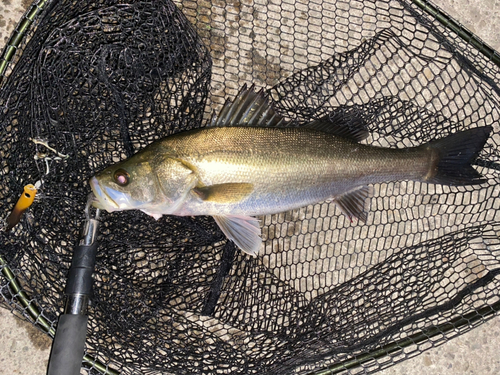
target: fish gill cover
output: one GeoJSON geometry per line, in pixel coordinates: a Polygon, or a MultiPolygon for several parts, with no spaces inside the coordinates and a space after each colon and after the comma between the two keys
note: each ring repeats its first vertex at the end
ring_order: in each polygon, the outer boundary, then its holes
{"type": "Polygon", "coordinates": [[[101,363],[85,363],[91,375],[114,370],[126,374],[194,373],[217,374],[352,373],[370,373],[417,354],[485,321],[499,309],[500,256],[499,150],[499,66],[408,1],[183,1],[176,4],[166,0],[128,2],[84,1],[42,1],[26,14],[39,13],[3,79],[0,95],[0,218],[6,218],[26,184],[39,182],[37,198],[13,232],[0,232],[2,271],[12,270],[17,284],[3,280],[0,289],[4,302],[27,318],[39,313],[35,323],[46,322],[45,329],[53,328],[62,307],[65,282],[90,187],[87,179],[108,165],[126,158],[160,137],[208,124],[212,110],[218,109],[246,83],[267,88],[278,112],[297,125],[328,115],[343,119],[362,118],[369,131],[368,144],[400,148],[414,146],[469,128],[492,125],[494,130],[474,164],[487,181],[480,185],[456,187],[405,181],[374,185],[366,222],[350,222],[331,201],[261,218],[264,247],[256,258],[248,257],[227,240],[210,217],[164,217],[158,221],[136,211],[103,214],[86,353],[101,363]]]}

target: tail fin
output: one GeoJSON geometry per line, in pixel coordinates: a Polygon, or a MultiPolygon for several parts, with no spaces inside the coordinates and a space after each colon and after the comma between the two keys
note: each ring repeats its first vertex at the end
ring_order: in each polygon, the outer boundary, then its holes
{"type": "Polygon", "coordinates": [[[437,151],[438,157],[435,174],[427,180],[428,182],[450,185],[466,185],[479,184],[486,181],[471,165],[485,144],[492,130],[491,126],[475,128],[452,134],[442,139],[430,142],[427,146],[437,151]]]}

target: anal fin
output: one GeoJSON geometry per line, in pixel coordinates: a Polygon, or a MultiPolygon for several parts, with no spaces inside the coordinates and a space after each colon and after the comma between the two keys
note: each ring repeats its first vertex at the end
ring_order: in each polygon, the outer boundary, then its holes
{"type": "Polygon", "coordinates": [[[353,217],[363,222],[366,222],[367,218],[367,213],[364,209],[365,201],[369,196],[371,192],[371,188],[368,186],[363,186],[363,187],[355,189],[338,196],[334,198],[334,201],[344,214],[352,221],[353,217]]]}
{"type": "Polygon", "coordinates": [[[225,235],[237,245],[242,250],[249,255],[256,256],[261,247],[262,242],[260,225],[256,218],[247,216],[213,216],[215,220],[225,235]]]}

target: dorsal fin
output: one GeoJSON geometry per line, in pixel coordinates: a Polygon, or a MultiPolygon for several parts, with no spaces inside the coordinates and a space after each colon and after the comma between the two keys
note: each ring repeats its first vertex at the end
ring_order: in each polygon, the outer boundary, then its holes
{"type": "Polygon", "coordinates": [[[349,112],[339,111],[311,122],[303,126],[303,127],[331,134],[358,142],[368,138],[369,133],[366,127],[366,124],[359,112],[354,110],[349,112]]]}
{"type": "Polygon", "coordinates": [[[213,114],[210,126],[222,127],[227,126],[229,127],[238,126],[276,127],[284,125],[284,120],[276,113],[269,100],[269,96],[261,89],[256,93],[253,85],[248,89],[246,83],[241,89],[233,101],[227,100],[218,115],[213,114]]]}

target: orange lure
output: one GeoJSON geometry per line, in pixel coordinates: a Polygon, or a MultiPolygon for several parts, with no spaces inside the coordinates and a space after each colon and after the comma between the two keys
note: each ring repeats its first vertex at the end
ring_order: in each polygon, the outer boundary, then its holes
{"type": "Polygon", "coordinates": [[[33,184],[29,184],[24,187],[24,190],[22,194],[11,213],[6,220],[7,224],[6,231],[10,231],[13,227],[19,223],[23,214],[26,210],[33,203],[37,190],[33,184]]]}

